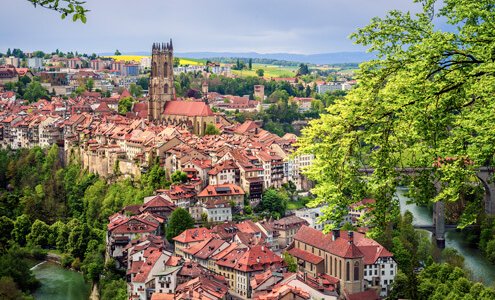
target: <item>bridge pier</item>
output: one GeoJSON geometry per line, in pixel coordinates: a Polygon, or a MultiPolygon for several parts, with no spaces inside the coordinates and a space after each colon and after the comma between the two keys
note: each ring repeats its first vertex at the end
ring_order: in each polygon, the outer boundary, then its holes
{"type": "Polygon", "coordinates": [[[437,245],[437,247],[441,249],[445,248],[445,204],[443,201],[439,201],[434,204],[433,209],[433,227],[434,229],[433,234],[435,238],[437,245]]]}
{"type": "Polygon", "coordinates": [[[493,169],[488,167],[484,167],[479,169],[477,176],[483,185],[485,192],[484,199],[485,209],[485,213],[489,215],[495,215],[495,182],[493,178],[493,169]]]}

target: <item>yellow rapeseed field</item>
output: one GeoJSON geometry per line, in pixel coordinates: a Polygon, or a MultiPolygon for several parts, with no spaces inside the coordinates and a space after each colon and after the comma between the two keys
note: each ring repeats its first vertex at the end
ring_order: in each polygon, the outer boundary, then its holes
{"type": "MultiPolygon", "coordinates": [[[[124,61],[129,62],[133,61],[137,63],[138,63],[142,60],[141,59],[146,57],[150,57],[151,56],[135,55],[121,55],[117,56],[104,56],[107,57],[112,58],[117,61],[124,61]]],[[[183,65],[201,65],[202,63],[198,61],[188,59],[180,58],[180,64],[183,65]]]]}

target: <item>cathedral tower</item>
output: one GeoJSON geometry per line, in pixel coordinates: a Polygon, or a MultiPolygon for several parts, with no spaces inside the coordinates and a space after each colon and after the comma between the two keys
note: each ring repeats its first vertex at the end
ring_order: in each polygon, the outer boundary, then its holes
{"type": "Polygon", "coordinates": [[[153,43],[152,50],[151,72],[149,84],[148,120],[162,122],[164,118],[163,113],[165,105],[169,101],[175,100],[175,92],[173,74],[173,49],[172,40],[168,43],[153,43]]]}

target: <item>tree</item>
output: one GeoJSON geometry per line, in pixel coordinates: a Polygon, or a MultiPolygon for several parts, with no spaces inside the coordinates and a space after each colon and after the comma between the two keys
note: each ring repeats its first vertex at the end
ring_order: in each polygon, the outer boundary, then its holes
{"type": "Polygon", "coordinates": [[[180,58],[176,57],[174,57],[173,67],[175,68],[180,66],[180,58]]]}
{"type": "Polygon", "coordinates": [[[24,246],[26,243],[26,238],[29,233],[30,233],[32,224],[28,216],[24,214],[22,214],[16,218],[12,232],[12,237],[20,246],[24,246]]]}
{"type": "Polygon", "coordinates": [[[112,281],[108,283],[104,283],[102,288],[101,297],[102,300],[126,300],[128,299],[127,292],[127,285],[125,281],[126,280],[119,279],[121,280],[112,280],[112,281]]]}
{"type": "Polygon", "coordinates": [[[131,111],[134,101],[135,100],[131,97],[125,97],[121,99],[120,98],[118,105],[118,110],[119,114],[125,115],[126,113],[131,111]]]}
{"type": "Polygon", "coordinates": [[[182,171],[178,170],[171,174],[171,176],[172,182],[177,183],[183,183],[187,181],[188,180],[187,173],[186,173],[182,171]]]}
{"type": "Polygon", "coordinates": [[[264,70],[262,69],[257,69],[256,72],[257,76],[262,77],[264,76],[264,70]]]}
{"type": "Polygon", "coordinates": [[[136,84],[140,86],[143,89],[141,90],[146,90],[148,89],[149,81],[149,77],[139,77],[136,84]]]}
{"type": "Polygon", "coordinates": [[[5,216],[1,216],[0,219],[0,251],[6,248],[7,244],[11,238],[11,233],[14,228],[14,222],[9,218],[5,216]]]}
{"type": "Polygon", "coordinates": [[[30,102],[35,102],[39,100],[40,99],[50,99],[48,93],[48,92],[39,82],[35,81],[33,81],[27,85],[26,89],[24,93],[23,98],[29,101],[30,102]]]}
{"type": "Polygon", "coordinates": [[[88,91],[92,91],[94,87],[94,80],[92,78],[88,78],[85,83],[85,85],[88,91]]]}
{"type": "Polygon", "coordinates": [[[250,58],[248,62],[248,69],[251,70],[252,70],[252,59],[250,58]]]}
{"type": "Polygon", "coordinates": [[[194,219],[191,216],[188,211],[182,208],[178,208],[173,211],[167,224],[166,233],[166,238],[170,241],[184,231],[184,230],[193,228],[195,223],[194,219]]]}
{"type": "Polygon", "coordinates": [[[216,135],[220,134],[220,130],[212,123],[208,123],[205,130],[205,135],[216,135]]]}
{"type": "Polygon", "coordinates": [[[289,272],[296,273],[297,271],[297,262],[295,258],[286,251],[286,252],[283,253],[283,259],[287,266],[289,272]]]}
{"type": "Polygon", "coordinates": [[[304,75],[309,74],[309,69],[307,64],[302,64],[302,62],[299,66],[299,68],[297,74],[300,75],[304,75]]]}
{"type": "Polygon", "coordinates": [[[32,224],[31,231],[27,236],[26,239],[29,245],[36,247],[47,248],[50,246],[49,243],[49,238],[51,233],[50,226],[48,225],[44,222],[40,220],[37,220],[32,224]]]}
{"type": "Polygon", "coordinates": [[[284,217],[287,206],[288,198],[287,194],[283,193],[272,188],[264,190],[260,204],[256,208],[257,211],[265,211],[270,213],[276,218],[284,217]]]}
{"type": "Polygon", "coordinates": [[[23,299],[23,295],[21,291],[18,289],[16,284],[11,277],[4,276],[0,278],[0,299],[9,300],[16,300],[23,299]]]}
{"type": "Polygon", "coordinates": [[[82,6],[86,3],[85,1],[75,0],[26,0],[32,3],[34,7],[39,6],[51,10],[55,11],[61,14],[61,18],[64,19],[68,16],[72,15],[72,19],[75,23],[75,21],[79,20],[83,23],[87,22],[86,13],[90,11],[86,9],[82,6]]]}
{"type": "MultiPolygon", "coordinates": [[[[480,166],[493,165],[493,155],[495,151],[495,129],[489,120],[495,119],[495,103],[492,88],[495,82],[495,73],[486,71],[492,64],[492,55],[485,51],[493,45],[492,40],[483,38],[495,32],[489,24],[495,13],[493,6],[484,2],[447,0],[438,12],[434,13],[434,1],[423,1],[423,10],[414,16],[397,11],[390,12],[385,18],[374,18],[369,25],[357,31],[352,37],[357,43],[366,46],[376,54],[376,59],[361,64],[358,74],[360,84],[342,100],[337,100],[321,118],[313,121],[303,132],[298,153],[311,153],[316,156],[306,175],[317,183],[313,192],[318,196],[314,204],[325,204],[329,206],[324,218],[338,224],[347,211],[348,205],[370,195],[376,200],[376,208],[371,212],[372,236],[383,230],[399,214],[398,203],[393,197],[398,181],[397,167],[403,167],[404,157],[414,157],[406,166],[428,169],[429,179],[439,181],[443,188],[431,201],[457,201],[466,187],[477,185],[475,172],[480,166]],[[434,25],[438,18],[443,18],[449,23],[456,27],[456,31],[442,31],[434,25]],[[367,178],[358,170],[364,166],[375,168],[374,173],[367,178]]],[[[462,227],[476,221],[476,214],[468,214],[463,220],[462,227]]],[[[412,175],[411,181],[420,180],[412,175]]]]}
{"type": "Polygon", "coordinates": [[[114,54],[116,56],[120,56],[121,54],[121,52],[117,49],[114,54]]]}
{"type": "Polygon", "coordinates": [[[129,90],[130,94],[134,97],[141,97],[143,93],[143,88],[139,85],[132,83],[131,83],[129,87],[129,90]]]}

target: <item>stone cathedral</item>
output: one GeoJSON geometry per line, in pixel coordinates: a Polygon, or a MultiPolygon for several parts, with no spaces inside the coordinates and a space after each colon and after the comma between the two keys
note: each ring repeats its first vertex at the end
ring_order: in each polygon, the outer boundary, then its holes
{"type": "Polygon", "coordinates": [[[154,43],[152,47],[152,53],[151,72],[149,84],[148,120],[158,124],[179,126],[187,129],[197,135],[204,135],[207,124],[212,123],[214,124],[216,119],[214,114],[206,102],[200,101],[193,101],[177,100],[175,96],[175,92],[173,72],[173,49],[172,40],[168,43],[154,43]]]}

